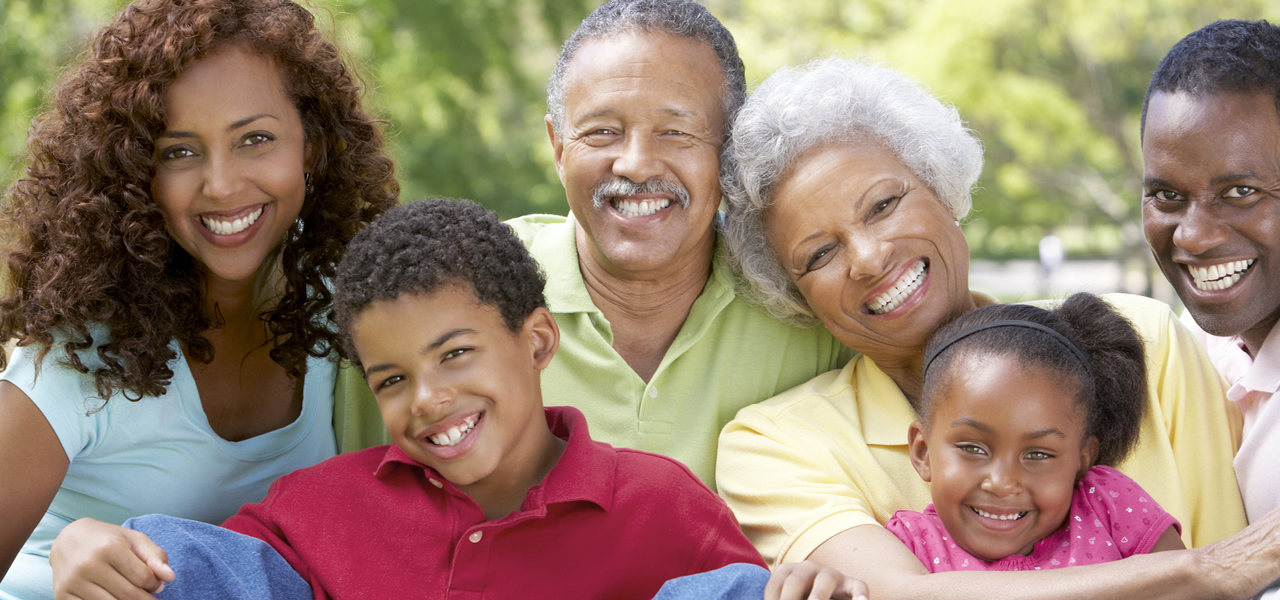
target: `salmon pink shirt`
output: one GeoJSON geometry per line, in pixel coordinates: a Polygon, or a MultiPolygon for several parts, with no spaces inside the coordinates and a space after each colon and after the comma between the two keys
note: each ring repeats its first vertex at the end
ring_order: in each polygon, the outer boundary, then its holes
{"type": "Polygon", "coordinates": [[[1067,520],[1061,527],[1035,544],[1029,556],[1013,555],[989,562],[975,557],[959,547],[946,531],[932,504],[922,513],[898,510],[885,526],[907,545],[931,573],[954,571],[1010,571],[1050,569],[1108,562],[1150,551],[1170,526],[1182,531],[1175,517],[1164,511],[1134,480],[1107,466],[1095,466],[1089,470],[1076,486],[1067,520]]]}

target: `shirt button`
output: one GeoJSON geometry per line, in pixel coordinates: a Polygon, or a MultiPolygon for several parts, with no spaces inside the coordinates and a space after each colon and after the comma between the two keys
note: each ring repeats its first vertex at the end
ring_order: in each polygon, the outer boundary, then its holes
{"type": "Polygon", "coordinates": [[[480,542],[483,536],[483,532],[477,531],[471,534],[468,539],[473,543],[477,543],[480,542]]]}
{"type": "Polygon", "coordinates": [[[439,481],[433,478],[429,479],[430,483],[436,487],[438,488],[442,488],[443,484],[439,481]]]}
{"type": "Polygon", "coordinates": [[[656,388],[651,386],[648,391],[648,396],[652,399],[656,399],[658,392],[656,388]]]}

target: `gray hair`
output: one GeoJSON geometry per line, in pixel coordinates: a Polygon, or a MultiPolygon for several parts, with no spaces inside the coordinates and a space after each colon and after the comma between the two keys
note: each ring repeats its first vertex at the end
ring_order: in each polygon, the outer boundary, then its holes
{"type": "Polygon", "coordinates": [[[709,44],[715,53],[724,75],[724,86],[721,92],[724,116],[722,135],[728,135],[729,128],[746,98],[746,88],[744,68],[733,37],[720,21],[701,5],[689,0],[613,0],[594,10],[564,44],[548,86],[547,98],[549,114],[556,134],[563,136],[565,91],[564,82],[570,62],[584,42],[626,34],[659,32],[709,44]]]}
{"type": "Polygon", "coordinates": [[[982,146],[954,108],[941,102],[919,83],[891,69],[868,62],[832,58],[814,61],[802,68],[784,68],[765,80],[742,108],[734,124],[733,133],[723,155],[722,185],[728,200],[724,229],[728,261],[742,277],[743,293],[781,320],[809,327],[818,321],[767,241],[763,214],[773,201],[774,190],[800,157],[820,147],[869,141],[882,145],[927,185],[958,221],[971,209],[970,191],[982,171],[982,146]]]}

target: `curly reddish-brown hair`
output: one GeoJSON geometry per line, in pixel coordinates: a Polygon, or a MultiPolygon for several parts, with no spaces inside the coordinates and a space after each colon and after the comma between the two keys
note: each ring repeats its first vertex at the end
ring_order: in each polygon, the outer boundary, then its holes
{"type": "Polygon", "coordinates": [[[3,216],[10,245],[0,311],[0,338],[38,346],[37,365],[60,343],[59,361],[85,374],[90,372],[78,353],[93,348],[98,335],[96,354],[104,365],[91,370],[102,400],[118,392],[131,399],[162,394],[174,374],[167,364],[177,356],[169,345],[176,338],[195,361],[212,361],[213,346],[201,333],[219,324],[201,308],[206,283],[193,258],[168,236],[163,215],[149,192],[155,170],[154,141],[166,128],[164,97],[169,86],[191,63],[233,43],[274,58],[286,92],[299,110],[310,151],[312,185],[297,221],[287,232],[280,252],[285,290],[274,307],[260,315],[276,342],[269,355],[293,377],[302,373],[308,355],[321,357],[342,351],[328,318],[333,303],[330,285],[347,243],[367,222],[396,204],[398,189],[379,123],[361,109],[359,78],[345,65],[336,47],[317,29],[311,12],[288,0],[140,0],[122,10],[95,38],[89,51],[59,81],[53,106],[37,119],[29,135],[27,173],[6,192],[3,216]]]}

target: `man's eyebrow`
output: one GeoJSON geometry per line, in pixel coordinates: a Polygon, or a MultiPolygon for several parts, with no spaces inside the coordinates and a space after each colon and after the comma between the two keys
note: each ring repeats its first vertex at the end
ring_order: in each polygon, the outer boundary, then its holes
{"type": "Polygon", "coordinates": [[[695,112],[690,110],[679,108],[664,108],[659,110],[660,113],[682,118],[691,118],[696,116],[695,112]]]}
{"type": "MultiPolygon", "coordinates": [[[[697,116],[696,112],[691,110],[680,108],[667,107],[656,110],[658,113],[679,118],[693,118],[697,116]]],[[[580,120],[588,120],[603,117],[610,116],[619,112],[611,107],[604,107],[594,111],[582,114],[577,118],[580,120]]]]}
{"type": "MultiPolygon", "coordinates": [[[[468,328],[458,328],[446,332],[430,343],[419,350],[419,354],[426,354],[437,349],[453,338],[462,335],[479,333],[476,330],[468,328]]],[[[392,369],[396,366],[391,363],[383,363],[365,368],[364,372],[366,379],[372,374],[379,372],[392,369]]]]}
{"type": "Polygon", "coordinates": [[[1226,174],[1214,177],[1210,180],[1211,184],[1218,185],[1244,180],[1253,179],[1257,179],[1257,174],[1253,171],[1246,171],[1240,173],[1226,174]]]}

